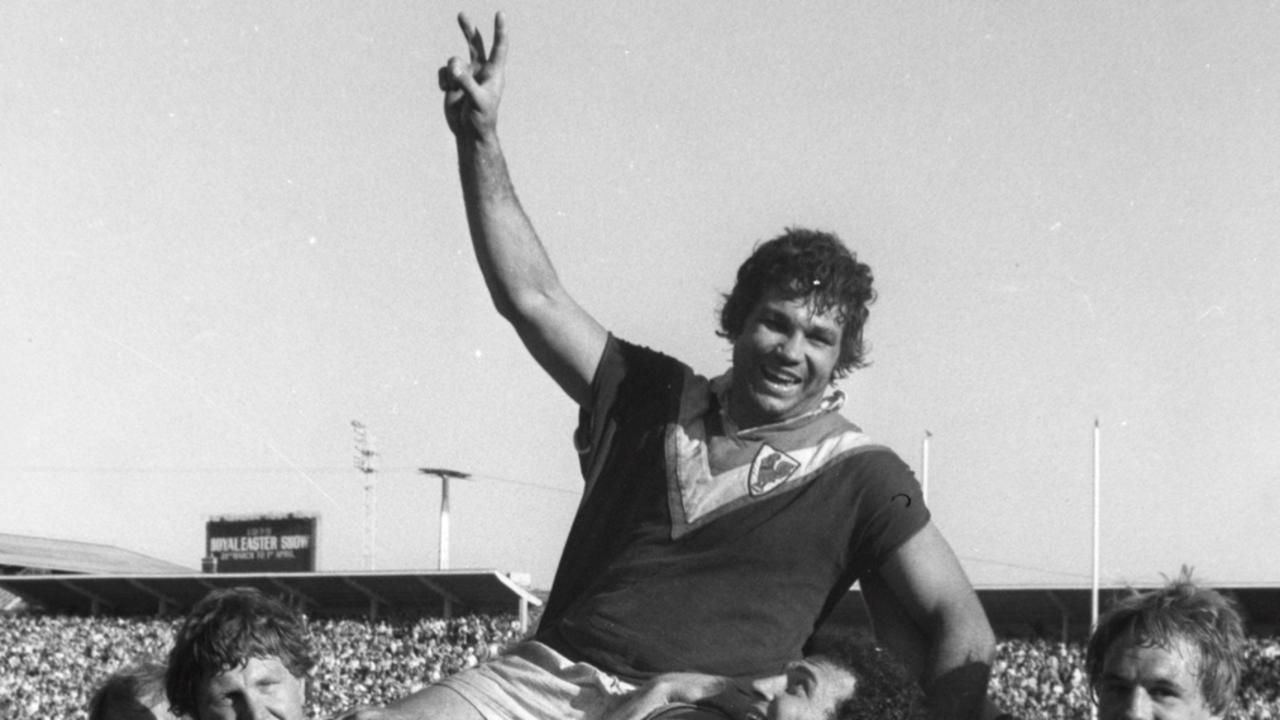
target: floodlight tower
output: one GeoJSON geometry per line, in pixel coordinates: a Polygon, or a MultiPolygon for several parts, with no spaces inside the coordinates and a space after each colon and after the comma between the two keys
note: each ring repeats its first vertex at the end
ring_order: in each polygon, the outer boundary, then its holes
{"type": "Polygon", "coordinates": [[[364,475],[364,524],[363,551],[366,569],[375,570],[375,539],[376,535],[375,520],[376,489],[375,476],[375,459],[378,454],[374,448],[373,439],[362,422],[354,419],[351,423],[355,436],[354,467],[364,475]]]}
{"type": "Polygon", "coordinates": [[[442,491],[440,511],[440,531],[438,565],[438,569],[443,570],[449,569],[449,483],[451,478],[462,479],[469,479],[471,474],[455,470],[440,468],[419,468],[420,473],[440,477],[442,484],[442,491]]]}

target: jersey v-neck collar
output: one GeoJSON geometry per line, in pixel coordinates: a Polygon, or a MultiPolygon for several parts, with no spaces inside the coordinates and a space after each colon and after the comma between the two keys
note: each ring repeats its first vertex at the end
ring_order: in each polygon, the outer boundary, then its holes
{"type": "Polygon", "coordinates": [[[682,392],[678,420],[668,427],[666,441],[668,501],[672,523],[671,535],[674,540],[735,510],[805,485],[831,460],[855,448],[871,446],[870,439],[837,412],[844,403],[844,394],[838,390],[824,398],[818,408],[794,418],[744,429],[738,428],[727,413],[730,372],[709,381],[698,375],[688,377],[682,392]]]}

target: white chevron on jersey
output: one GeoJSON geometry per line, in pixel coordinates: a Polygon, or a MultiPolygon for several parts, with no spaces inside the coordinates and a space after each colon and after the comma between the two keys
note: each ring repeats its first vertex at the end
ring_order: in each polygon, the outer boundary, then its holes
{"type": "Polygon", "coordinates": [[[713,393],[727,388],[726,375],[709,382],[704,378],[690,373],[686,378],[678,422],[668,428],[666,444],[669,505],[672,517],[672,537],[677,537],[749,503],[806,483],[832,460],[856,449],[875,446],[872,440],[854,425],[841,417],[835,422],[823,422],[818,418],[838,410],[844,397],[838,393],[825,400],[822,407],[802,417],[768,426],[738,431],[722,412],[727,437],[708,439],[705,422],[713,393]],[[727,443],[732,445],[716,456],[734,458],[729,467],[712,469],[710,443],[727,443]],[[810,425],[813,432],[796,431],[810,425]]]}

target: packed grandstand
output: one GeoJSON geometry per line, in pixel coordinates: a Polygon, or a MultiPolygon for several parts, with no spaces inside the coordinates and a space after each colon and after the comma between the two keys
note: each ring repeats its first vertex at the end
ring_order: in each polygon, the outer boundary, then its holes
{"type": "MultiPolygon", "coordinates": [[[[525,633],[515,614],[509,615],[468,615],[449,619],[410,617],[371,620],[360,618],[316,618],[309,622],[319,662],[311,680],[310,703],[312,716],[320,719],[352,706],[382,703],[412,691],[432,681],[480,662],[525,633]]],[[[145,658],[163,658],[177,619],[20,613],[0,615],[0,717],[8,719],[87,718],[85,707],[94,688],[112,671],[145,658]]],[[[990,686],[995,701],[1020,717],[1083,720],[1089,717],[1089,693],[1082,667],[1082,645],[1038,639],[1002,639],[990,686]]],[[[1241,701],[1231,717],[1237,720],[1280,719],[1280,636],[1250,638],[1241,701]]],[[[867,684],[867,716],[878,719],[909,718],[912,695],[894,686],[898,675],[887,668],[867,684]]]]}

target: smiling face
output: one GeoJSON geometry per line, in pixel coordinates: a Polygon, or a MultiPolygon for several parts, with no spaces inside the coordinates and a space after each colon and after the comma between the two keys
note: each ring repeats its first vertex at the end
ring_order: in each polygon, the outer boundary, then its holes
{"type": "Polygon", "coordinates": [[[741,332],[733,341],[733,378],[729,403],[730,416],[738,426],[744,428],[782,421],[801,415],[817,407],[832,379],[840,355],[842,328],[838,311],[833,308],[821,313],[815,313],[810,297],[787,299],[775,290],[765,294],[747,316],[741,332]]]}
{"type": "Polygon", "coordinates": [[[1168,648],[1157,645],[1135,643],[1131,638],[1123,637],[1116,640],[1107,651],[1098,690],[1099,717],[1103,720],[1214,720],[1219,717],[1210,710],[1199,683],[1199,653],[1186,642],[1180,640],[1168,648]]]}
{"type": "Polygon", "coordinates": [[[272,718],[278,720],[305,720],[305,682],[292,674],[277,657],[264,658],[251,658],[243,665],[214,675],[201,685],[197,699],[197,720],[257,720],[261,718],[272,718]]]}
{"type": "Polygon", "coordinates": [[[789,664],[783,676],[774,676],[756,681],[755,690],[761,701],[756,714],[768,720],[828,720],[834,717],[839,704],[853,695],[857,687],[856,677],[848,669],[842,668],[821,657],[813,657],[789,664]]]}

